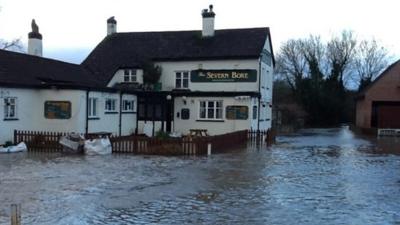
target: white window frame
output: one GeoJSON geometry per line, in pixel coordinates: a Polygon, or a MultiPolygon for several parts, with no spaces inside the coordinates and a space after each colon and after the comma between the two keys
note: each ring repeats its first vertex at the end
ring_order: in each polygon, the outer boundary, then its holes
{"type": "Polygon", "coordinates": [[[135,100],[128,99],[124,99],[122,102],[122,112],[135,112],[135,100]],[[130,104],[131,105],[128,109],[127,106],[127,102],[130,102],[130,104]]]}
{"type": "Polygon", "coordinates": [[[224,110],[223,104],[223,100],[200,100],[199,103],[199,111],[198,118],[201,120],[223,120],[223,116],[224,114],[223,110],[224,110]],[[205,111],[205,115],[204,118],[201,114],[203,107],[205,111]],[[209,116],[209,110],[212,110],[213,116],[209,116]],[[212,101],[213,105],[212,107],[209,106],[212,101]],[[201,105],[203,104],[201,103],[205,103],[205,107],[201,105]],[[218,109],[220,113],[219,114],[217,113],[218,109]],[[218,108],[217,105],[217,104],[219,104],[218,108]]]}
{"type": "Polygon", "coordinates": [[[17,119],[18,118],[17,115],[17,97],[5,97],[3,101],[4,107],[4,119],[7,120],[17,119]],[[14,115],[11,116],[11,112],[10,114],[12,107],[14,111],[14,115]],[[13,101],[13,102],[11,101],[12,99],[13,101]]]}
{"type": "Polygon", "coordinates": [[[104,106],[105,106],[104,108],[105,112],[117,112],[117,99],[110,98],[106,98],[105,101],[104,106]],[[111,102],[109,105],[108,102],[111,102]]]}
{"type": "Polygon", "coordinates": [[[98,98],[91,97],[89,98],[88,107],[88,117],[91,118],[97,118],[98,116],[98,98]]]}
{"type": "Polygon", "coordinates": [[[123,69],[123,82],[129,83],[136,82],[137,82],[137,69],[123,69]]]}
{"type": "Polygon", "coordinates": [[[176,71],[175,74],[175,88],[178,89],[188,89],[189,87],[190,75],[190,71],[176,71]],[[187,82],[186,88],[183,84],[184,84],[184,80],[188,81],[187,82]],[[179,80],[179,86],[177,82],[177,81],[179,80]],[[185,76],[187,77],[184,77],[185,76]]]}

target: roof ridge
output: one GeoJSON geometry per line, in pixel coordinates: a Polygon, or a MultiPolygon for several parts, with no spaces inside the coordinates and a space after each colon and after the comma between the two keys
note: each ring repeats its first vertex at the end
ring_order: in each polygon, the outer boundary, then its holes
{"type": "Polygon", "coordinates": [[[366,92],[377,82],[383,77],[395,66],[400,63],[400,59],[397,60],[388,66],[370,83],[357,95],[360,96],[365,95],[366,92]]]}
{"type": "MultiPolygon", "coordinates": [[[[203,30],[158,30],[160,31],[155,30],[153,31],[135,31],[119,32],[111,34],[110,36],[116,36],[120,34],[131,34],[148,33],[171,33],[190,32],[200,32],[203,30]]],[[[253,27],[249,28],[233,28],[217,29],[215,30],[216,32],[221,31],[230,31],[243,30],[247,30],[264,29],[269,30],[269,27],[253,27]]]]}

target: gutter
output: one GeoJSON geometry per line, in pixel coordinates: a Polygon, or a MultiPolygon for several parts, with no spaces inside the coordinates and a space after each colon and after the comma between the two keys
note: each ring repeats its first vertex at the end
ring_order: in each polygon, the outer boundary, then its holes
{"type": "Polygon", "coordinates": [[[89,108],[89,89],[87,89],[86,92],[86,113],[85,128],[85,135],[89,134],[88,133],[89,121],[88,117],[89,119],[89,110],[88,112],[89,108]]]}

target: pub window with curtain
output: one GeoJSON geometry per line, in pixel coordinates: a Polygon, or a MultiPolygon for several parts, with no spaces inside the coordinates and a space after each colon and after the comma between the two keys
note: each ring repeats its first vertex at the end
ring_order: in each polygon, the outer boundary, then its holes
{"type": "Polygon", "coordinates": [[[246,106],[227,106],[226,109],[226,119],[231,120],[247,120],[248,118],[248,107],[246,106]]]}

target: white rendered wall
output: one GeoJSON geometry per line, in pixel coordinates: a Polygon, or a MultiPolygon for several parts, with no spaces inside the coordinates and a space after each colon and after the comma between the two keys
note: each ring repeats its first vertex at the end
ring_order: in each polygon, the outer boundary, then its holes
{"type": "MultiPolygon", "coordinates": [[[[113,77],[109,82],[107,86],[108,87],[112,87],[116,84],[119,83],[123,83],[124,81],[124,69],[121,69],[117,70],[113,77]]],[[[143,70],[141,69],[137,69],[137,83],[142,84],[143,84],[143,70]]]]}
{"type": "Polygon", "coordinates": [[[28,54],[38,56],[42,56],[42,40],[34,38],[29,38],[28,41],[28,54]]]}
{"type": "Polygon", "coordinates": [[[117,24],[109,23],[107,23],[107,35],[109,35],[117,32],[117,24]]]}
{"type": "Polygon", "coordinates": [[[15,129],[20,130],[48,131],[77,132],[83,133],[85,128],[86,104],[86,92],[77,90],[44,90],[24,89],[6,88],[0,87],[0,144],[13,139],[13,133],[15,129]],[[67,101],[71,102],[71,119],[47,119],[44,115],[44,107],[45,101],[67,101]],[[17,97],[17,120],[13,121],[4,121],[4,97],[17,97]]]}
{"type": "MultiPolygon", "coordinates": [[[[73,132],[84,133],[86,124],[86,91],[78,90],[69,90],[45,89],[41,90],[35,89],[30,89],[8,88],[0,87],[0,145],[7,141],[13,141],[13,134],[14,130],[44,131],[73,132]],[[67,101],[71,102],[71,119],[49,119],[45,118],[44,107],[46,101],[67,101]],[[4,97],[17,97],[17,120],[4,121],[4,97]]],[[[89,127],[88,132],[97,132],[104,131],[118,134],[119,130],[119,114],[105,114],[105,98],[113,98],[117,99],[117,111],[119,112],[119,94],[114,93],[96,92],[89,92],[89,96],[98,98],[97,107],[99,120],[88,120],[89,127]]],[[[127,113],[122,113],[122,135],[127,135],[133,133],[136,128],[136,113],[127,113]]],[[[136,112],[136,95],[123,94],[122,99],[130,99],[135,101],[135,112],[136,112]]]]}
{"type": "Polygon", "coordinates": [[[135,133],[137,118],[136,120],[137,114],[137,97],[134,95],[132,95],[124,94],[122,97],[123,100],[134,100],[134,110],[133,114],[132,112],[126,113],[128,112],[122,112],[122,121],[121,125],[122,131],[121,135],[129,135],[135,133]]]}
{"type": "MultiPolygon", "coordinates": [[[[94,118],[89,118],[88,129],[88,133],[97,132],[110,132],[115,135],[119,135],[119,127],[120,95],[117,93],[93,92],[89,92],[89,98],[97,98],[97,116],[94,118]],[[105,105],[106,99],[116,99],[116,113],[107,113],[105,109],[105,105]]],[[[136,126],[136,108],[137,100],[135,95],[122,94],[122,100],[134,100],[135,102],[134,113],[130,112],[128,113],[122,112],[121,121],[121,135],[128,135],[134,133],[136,126]]]]}
{"type": "MultiPolygon", "coordinates": [[[[261,130],[265,130],[271,128],[272,122],[272,107],[273,75],[273,62],[271,61],[269,66],[267,63],[263,62],[260,59],[261,69],[261,77],[260,81],[261,83],[260,87],[261,85],[260,118],[260,122],[259,129],[261,130]]],[[[264,46],[264,49],[271,53],[271,48],[268,36],[264,46]]]]}
{"type": "Polygon", "coordinates": [[[88,133],[99,132],[111,132],[115,135],[117,135],[119,131],[119,113],[112,114],[105,114],[105,102],[108,98],[116,100],[116,109],[118,113],[119,111],[119,94],[115,93],[89,92],[89,98],[96,98],[97,102],[96,106],[97,116],[93,118],[89,118],[88,125],[88,133]]]}
{"type": "Polygon", "coordinates": [[[214,24],[215,18],[213,17],[205,17],[207,18],[203,18],[202,27],[202,36],[205,37],[210,37],[214,36],[215,31],[214,24]]]}
{"type": "MultiPolygon", "coordinates": [[[[170,91],[175,89],[175,73],[181,71],[188,71],[201,69],[208,70],[216,70],[225,69],[229,70],[242,69],[252,69],[257,70],[257,76],[258,78],[259,62],[257,58],[253,60],[224,60],[202,61],[195,61],[173,62],[160,62],[156,64],[162,67],[162,74],[160,80],[162,84],[162,91],[170,91]]],[[[254,91],[254,92],[258,91],[258,80],[255,82],[189,82],[189,89],[192,91],[254,91]]]]}
{"type": "Polygon", "coordinates": [[[183,134],[188,134],[190,129],[206,129],[209,135],[214,135],[247,129],[251,129],[252,123],[252,103],[251,98],[248,98],[240,100],[236,99],[233,97],[186,97],[186,106],[180,96],[174,99],[175,108],[174,111],[174,131],[179,132],[183,134]],[[199,118],[199,102],[205,100],[223,100],[223,113],[222,120],[225,122],[203,121],[196,121],[198,120],[203,120],[199,118]],[[248,120],[232,120],[226,119],[226,106],[233,106],[231,105],[242,106],[248,106],[248,120]],[[181,115],[177,118],[177,111],[180,114],[182,108],[188,108],[190,111],[190,116],[189,120],[182,120],[181,115]]]}

